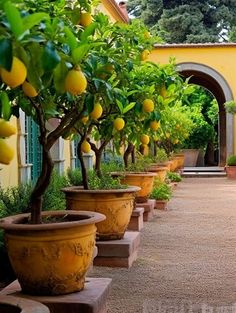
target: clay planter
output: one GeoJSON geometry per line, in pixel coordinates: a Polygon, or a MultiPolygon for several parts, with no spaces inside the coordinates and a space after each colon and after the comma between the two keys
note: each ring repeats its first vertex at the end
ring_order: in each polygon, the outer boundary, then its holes
{"type": "Polygon", "coordinates": [[[104,214],[107,219],[97,224],[97,240],[107,240],[122,239],[127,228],[130,220],[134,205],[134,201],[136,193],[141,189],[134,186],[129,187],[126,189],[104,190],[85,190],[81,187],[73,186],[74,187],[63,188],[62,190],[66,195],[67,210],[84,210],[98,212],[104,214]]]}
{"type": "Polygon", "coordinates": [[[163,210],[167,210],[167,205],[168,201],[166,200],[155,200],[155,204],[154,208],[156,209],[163,210]]]}
{"type": "Polygon", "coordinates": [[[175,154],[174,157],[174,159],[177,159],[178,165],[177,164],[177,169],[180,169],[184,167],[184,165],[185,155],[183,154],[175,154]]]}
{"type": "Polygon", "coordinates": [[[173,162],[169,161],[164,161],[166,162],[158,163],[153,163],[153,165],[161,167],[167,167],[169,172],[171,169],[171,163],[173,162]]]}
{"type": "Polygon", "coordinates": [[[185,157],[184,162],[184,166],[187,167],[194,167],[196,166],[199,153],[199,150],[197,149],[183,149],[183,153],[185,157]]]}
{"type": "Polygon", "coordinates": [[[236,179],[236,166],[226,166],[225,168],[228,180],[229,179],[236,179]]]}
{"type": "Polygon", "coordinates": [[[50,313],[49,308],[44,305],[40,303],[35,301],[17,297],[13,296],[10,296],[0,295],[0,312],[3,313],[50,313]]]}
{"type": "Polygon", "coordinates": [[[170,168],[171,172],[173,172],[177,170],[178,166],[178,160],[176,158],[172,158],[171,161],[170,168]]]}
{"type": "Polygon", "coordinates": [[[14,270],[24,293],[35,295],[58,295],[65,294],[82,290],[84,286],[85,275],[92,261],[95,243],[96,228],[95,223],[105,220],[105,216],[94,212],[60,211],[47,211],[42,214],[46,219],[52,218],[56,220],[61,219],[60,222],[49,222],[41,224],[26,224],[30,214],[21,214],[5,218],[0,221],[0,227],[5,230],[5,239],[9,257],[14,270]],[[65,221],[61,220],[65,217],[65,221]]]}
{"type": "Polygon", "coordinates": [[[160,180],[161,182],[165,182],[166,177],[167,175],[168,167],[161,166],[151,165],[149,171],[149,172],[153,172],[157,174],[156,178],[160,180]]]}
{"type": "Polygon", "coordinates": [[[112,173],[112,176],[116,177],[121,176],[121,183],[123,184],[140,187],[140,191],[137,194],[135,200],[137,203],[141,203],[146,202],[149,196],[152,191],[154,182],[154,178],[157,176],[156,173],[150,172],[121,172],[119,173],[112,173]]]}

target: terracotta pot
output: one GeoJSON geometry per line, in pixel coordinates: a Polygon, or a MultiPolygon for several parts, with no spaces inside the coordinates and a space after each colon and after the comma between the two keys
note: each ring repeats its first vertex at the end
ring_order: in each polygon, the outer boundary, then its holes
{"type": "Polygon", "coordinates": [[[121,176],[121,183],[133,186],[137,186],[140,187],[140,191],[137,194],[135,200],[138,203],[146,202],[149,196],[152,191],[154,182],[154,178],[157,176],[156,173],[150,172],[123,172],[119,173],[112,173],[113,176],[121,176]]]}
{"type": "Polygon", "coordinates": [[[236,179],[236,166],[227,166],[225,167],[226,171],[227,177],[229,179],[236,179]]]}
{"type": "Polygon", "coordinates": [[[164,161],[166,162],[158,163],[153,163],[153,166],[155,164],[157,166],[163,167],[167,167],[169,172],[171,169],[171,161],[164,161]]]}
{"type": "Polygon", "coordinates": [[[183,153],[185,157],[184,162],[184,166],[187,167],[194,167],[196,166],[199,153],[199,150],[197,149],[183,149],[183,153]]]}
{"type": "Polygon", "coordinates": [[[184,165],[185,155],[183,154],[175,154],[174,156],[175,160],[176,158],[178,163],[177,168],[180,169],[184,167],[184,165]]]}
{"type": "Polygon", "coordinates": [[[166,200],[156,200],[155,203],[155,209],[163,210],[167,210],[167,205],[168,201],[166,200]]]}
{"type": "Polygon", "coordinates": [[[168,169],[168,167],[161,166],[157,166],[151,165],[150,169],[148,170],[151,172],[153,172],[157,174],[158,175],[154,178],[156,179],[156,178],[162,182],[164,182],[166,178],[168,169]]]}
{"type": "Polygon", "coordinates": [[[37,224],[26,224],[30,214],[22,214],[5,218],[0,221],[0,227],[5,230],[5,236],[8,253],[11,263],[24,293],[35,295],[58,295],[65,294],[82,290],[84,286],[85,276],[93,258],[93,254],[95,243],[96,223],[105,219],[104,215],[92,212],[64,211],[46,211],[42,214],[44,218],[61,219],[60,222],[37,224]],[[66,221],[61,221],[64,216],[66,221]]]}
{"type": "Polygon", "coordinates": [[[140,188],[133,186],[126,188],[128,189],[105,190],[85,190],[80,187],[73,187],[63,188],[62,190],[66,195],[67,210],[84,210],[93,211],[101,213],[106,216],[106,220],[103,221],[97,224],[97,240],[107,240],[122,239],[129,223],[133,209],[134,205],[134,201],[136,193],[140,190],[140,188]]]}
{"type": "Polygon", "coordinates": [[[14,296],[0,295],[0,312],[3,313],[34,313],[38,312],[39,313],[50,313],[49,308],[44,305],[43,304],[36,301],[31,300],[14,296]]]}
{"type": "Polygon", "coordinates": [[[177,170],[178,168],[178,159],[173,157],[171,160],[171,172],[173,172],[177,170]]]}

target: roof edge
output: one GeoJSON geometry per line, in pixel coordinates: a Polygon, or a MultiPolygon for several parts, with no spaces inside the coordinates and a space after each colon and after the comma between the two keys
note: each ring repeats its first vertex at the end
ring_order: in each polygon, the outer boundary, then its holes
{"type": "Polygon", "coordinates": [[[189,48],[196,47],[194,48],[207,47],[213,47],[211,48],[218,47],[235,47],[236,45],[236,43],[197,43],[189,44],[191,43],[181,44],[160,44],[156,43],[158,44],[154,44],[154,48],[158,48],[162,49],[167,48],[189,48]]]}
{"type": "Polygon", "coordinates": [[[129,23],[129,19],[127,17],[120,8],[118,4],[117,4],[115,0],[101,0],[101,1],[104,5],[105,6],[112,10],[115,14],[115,15],[118,19],[119,20],[125,23],[129,23]]]}

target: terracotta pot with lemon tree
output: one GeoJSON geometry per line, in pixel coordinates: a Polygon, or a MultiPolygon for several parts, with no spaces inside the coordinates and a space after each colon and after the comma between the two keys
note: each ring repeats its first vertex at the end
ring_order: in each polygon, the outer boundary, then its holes
{"type": "MultiPolygon", "coordinates": [[[[96,229],[95,223],[104,219],[104,215],[93,212],[58,211],[52,212],[41,212],[43,195],[49,184],[53,168],[53,163],[50,150],[59,137],[65,135],[74,125],[77,120],[82,118],[89,100],[86,96],[87,78],[83,71],[83,62],[95,42],[91,37],[96,27],[91,25],[84,33],[84,27],[74,28],[66,15],[69,11],[57,6],[57,2],[52,5],[44,1],[35,3],[13,1],[0,3],[1,26],[0,54],[1,78],[3,83],[1,91],[1,117],[8,120],[12,114],[17,114],[20,108],[26,115],[31,116],[38,125],[40,132],[39,140],[42,147],[42,170],[32,192],[29,205],[24,209],[27,213],[2,219],[0,225],[5,231],[5,238],[10,260],[17,276],[23,292],[39,295],[55,295],[78,291],[83,289],[86,272],[92,260],[96,229]],[[56,118],[61,122],[52,130],[48,129],[48,121],[52,118],[56,118]],[[38,12],[38,4],[42,8],[43,12],[38,12]],[[50,11],[50,16],[46,13],[50,11]]],[[[7,137],[12,134],[11,127],[1,127],[3,137],[7,137]]],[[[1,162],[9,163],[9,155],[7,160],[1,158],[1,162]]],[[[81,12],[84,7],[78,6],[81,12]]]]}
{"type": "Polygon", "coordinates": [[[95,165],[96,179],[99,181],[103,175],[101,172],[101,162],[102,154],[106,146],[111,140],[115,141],[119,139],[123,132],[126,126],[126,115],[133,110],[135,106],[134,102],[129,101],[129,96],[135,91],[130,88],[129,74],[135,66],[140,66],[140,54],[145,44],[143,33],[139,31],[145,28],[136,22],[130,25],[110,25],[106,17],[99,15],[99,20],[103,19],[103,25],[96,30],[102,37],[105,30],[107,43],[105,46],[101,46],[99,52],[96,56],[92,56],[85,65],[85,72],[91,71],[91,77],[88,84],[87,92],[91,101],[86,114],[81,120],[76,123],[75,128],[79,135],[79,143],[77,148],[78,156],[81,166],[83,184],[83,188],[77,187],[66,188],[62,190],[66,193],[67,205],[68,209],[82,209],[93,210],[97,212],[101,212],[107,216],[106,220],[97,224],[98,230],[97,235],[98,239],[106,240],[123,238],[126,229],[128,225],[133,210],[135,194],[139,191],[139,187],[130,187],[114,184],[103,186],[106,190],[99,190],[100,183],[96,186],[96,190],[91,190],[86,169],[83,163],[83,153],[87,153],[92,149],[95,154],[95,165]],[[134,37],[139,40],[134,41],[134,37]]]}

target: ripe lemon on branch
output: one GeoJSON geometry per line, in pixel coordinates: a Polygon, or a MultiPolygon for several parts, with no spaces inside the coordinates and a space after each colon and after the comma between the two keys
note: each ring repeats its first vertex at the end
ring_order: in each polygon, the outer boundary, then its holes
{"type": "Polygon", "coordinates": [[[142,134],[140,138],[141,143],[145,145],[147,145],[148,144],[150,140],[148,135],[144,134],[142,134]]]}
{"type": "Polygon", "coordinates": [[[29,82],[25,81],[22,86],[22,89],[25,95],[28,97],[33,98],[31,97],[35,97],[39,94],[38,93],[36,90],[29,82]]]}
{"type": "Polygon", "coordinates": [[[103,113],[103,109],[100,103],[98,103],[98,102],[94,104],[94,107],[91,113],[90,112],[90,117],[95,120],[101,117],[102,113],[103,113]]]}
{"type": "Polygon", "coordinates": [[[143,111],[148,113],[153,111],[154,109],[154,102],[150,99],[145,99],[143,102],[143,107],[142,105],[143,111]]]}
{"type": "Polygon", "coordinates": [[[82,12],[80,17],[79,24],[84,27],[85,27],[89,26],[92,22],[92,17],[90,13],[88,12],[82,12]]]}
{"type": "Polygon", "coordinates": [[[5,139],[0,138],[0,163],[7,165],[10,164],[10,163],[14,157],[14,149],[7,143],[5,139]]]}
{"type": "Polygon", "coordinates": [[[73,69],[68,72],[66,77],[65,80],[65,90],[75,96],[78,95],[82,94],[86,89],[87,87],[87,80],[85,76],[82,71],[78,68],[79,69],[73,69]]]}
{"type": "Polygon", "coordinates": [[[81,145],[81,151],[85,153],[89,153],[91,151],[91,147],[88,141],[86,140],[84,140],[81,145]]]}
{"type": "Polygon", "coordinates": [[[3,119],[0,119],[0,137],[9,137],[15,134],[16,134],[16,127],[10,123],[10,122],[3,119]]]}
{"type": "Polygon", "coordinates": [[[114,128],[118,131],[122,130],[123,129],[125,125],[125,120],[124,122],[123,118],[119,118],[119,117],[115,119],[113,123],[114,128]]]}
{"type": "Polygon", "coordinates": [[[160,121],[153,120],[155,121],[151,121],[150,124],[150,128],[155,131],[159,129],[160,125],[160,121]]]}
{"type": "Polygon", "coordinates": [[[17,57],[13,57],[13,59],[11,69],[10,71],[5,70],[7,69],[2,68],[1,71],[1,75],[3,82],[7,85],[12,88],[14,88],[22,84],[25,80],[27,75],[27,71],[26,67],[22,61],[18,58],[17,57]]]}

